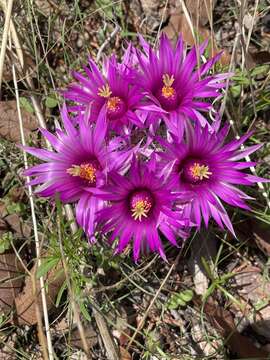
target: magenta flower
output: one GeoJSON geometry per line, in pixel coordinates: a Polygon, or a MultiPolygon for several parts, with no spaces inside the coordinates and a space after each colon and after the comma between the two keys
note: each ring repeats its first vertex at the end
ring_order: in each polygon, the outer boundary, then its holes
{"type": "Polygon", "coordinates": [[[133,71],[128,62],[127,54],[122,64],[117,63],[115,56],[112,56],[104,62],[104,74],[102,74],[96,65],[93,60],[89,59],[89,67],[84,66],[85,76],[78,72],[72,72],[73,76],[76,82],[69,85],[67,90],[63,91],[62,93],[66,99],[71,100],[76,103],[72,106],[68,106],[70,111],[79,112],[85,112],[91,110],[91,116],[89,120],[94,123],[103,109],[105,110],[108,129],[118,133],[128,132],[132,124],[141,128],[143,124],[136,114],[136,110],[140,108],[140,102],[143,95],[137,86],[131,86],[130,83],[133,76],[133,71]]]}
{"type": "Polygon", "coordinates": [[[181,36],[180,35],[175,48],[173,48],[165,34],[161,34],[160,44],[156,53],[142,37],[141,42],[144,51],[137,51],[137,57],[141,72],[137,76],[136,84],[142,87],[148,99],[149,108],[145,107],[141,114],[147,121],[148,125],[152,123],[157,127],[158,121],[162,118],[165,122],[170,132],[181,138],[184,132],[186,122],[190,119],[205,127],[208,123],[206,119],[200,112],[209,112],[212,108],[212,103],[208,101],[209,98],[216,99],[220,94],[219,89],[224,87],[228,74],[210,75],[206,75],[210,69],[219,59],[221,54],[215,56],[197,69],[198,57],[200,58],[207,46],[207,42],[205,42],[197,49],[194,47],[186,54],[181,36]],[[154,113],[150,108],[155,105],[154,113]]]}
{"type": "Polygon", "coordinates": [[[129,153],[128,151],[117,152],[117,138],[110,144],[106,145],[104,141],[106,132],[106,124],[104,114],[99,116],[95,127],[92,126],[81,117],[78,131],[72,124],[67,112],[66,107],[64,107],[61,114],[64,125],[65,131],[57,130],[55,135],[44,129],[40,130],[43,135],[51,144],[56,151],[52,151],[30,147],[24,147],[24,150],[46,162],[41,164],[34,166],[25,171],[25,175],[35,178],[29,182],[32,185],[40,185],[35,192],[39,195],[45,197],[54,197],[59,193],[60,200],[66,203],[79,202],[76,206],[76,219],[90,238],[94,232],[95,217],[96,211],[103,207],[103,201],[92,194],[86,189],[95,187],[98,188],[105,184],[108,171],[120,169],[128,159],[129,153]]]}
{"type": "MultiPolygon", "coordinates": [[[[173,195],[164,180],[157,177],[155,161],[154,159],[147,164],[143,164],[133,159],[128,176],[122,176],[114,172],[110,176],[110,184],[99,193],[102,198],[110,202],[110,206],[101,210],[98,215],[98,221],[102,226],[102,232],[107,233],[113,231],[109,240],[114,241],[119,236],[116,252],[120,253],[125,249],[129,242],[133,241],[133,254],[135,261],[137,261],[141,251],[152,251],[159,252],[160,256],[165,258],[165,256],[160,236],[161,232],[173,245],[177,246],[177,234],[183,238],[187,236],[186,231],[182,229],[190,224],[188,220],[180,220],[180,213],[173,210],[173,205],[176,195],[173,195]]],[[[187,196],[179,193],[178,196],[183,202],[187,196]]]]}
{"type": "Polygon", "coordinates": [[[253,162],[239,161],[239,160],[254,152],[262,146],[261,144],[247,147],[243,150],[239,148],[252,133],[249,133],[237,140],[224,144],[229,127],[225,127],[218,132],[209,133],[207,127],[202,128],[198,125],[193,129],[190,125],[187,129],[186,141],[179,142],[174,136],[174,140],[171,144],[161,139],[159,140],[164,147],[166,152],[160,154],[163,165],[160,170],[161,172],[168,167],[172,168],[169,181],[171,186],[176,190],[187,191],[192,191],[194,195],[190,203],[186,205],[183,210],[185,217],[189,217],[200,227],[202,217],[207,228],[209,219],[211,216],[223,230],[224,225],[234,234],[232,225],[227,213],[222,203],[222,201],[230,205],[244,209],[249,209],[249,206],[245,203],[245,199],[252,199],[234,185],[245,185],[249,186],[259,181],[269,181],[241,171],[257,164],[253,162]]]}

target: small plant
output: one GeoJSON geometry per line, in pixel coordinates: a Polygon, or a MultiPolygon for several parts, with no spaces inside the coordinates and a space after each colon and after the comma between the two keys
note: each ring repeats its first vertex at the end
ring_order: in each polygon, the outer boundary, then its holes
{"type": "Polygon", "coordinates": [[[3,254],[5,251],[10,249],[12,241],[13,241],[13,236],[11,232],[9,231],[4,233],[3,233],[0,239],[0,254],[3,254]]]}
{"type": "Polygon", "coordinates": [[[194,295],[192,290],[187,289],[178,293],[173,294],[169,300],[167,304],[168,309],[173,310],[178,308],[179,307],[184,307],[192,300],[193,296],[194,295]]]}

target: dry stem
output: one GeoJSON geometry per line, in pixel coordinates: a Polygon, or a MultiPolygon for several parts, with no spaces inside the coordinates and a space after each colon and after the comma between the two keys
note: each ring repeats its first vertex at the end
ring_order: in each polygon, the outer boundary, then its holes
{"type": "Polygon", "coordinates": [[[8,3],[5,14],[5,21],[3,34],[2,38],[2,42],[0,56],[0,99],[1,97],[1,92],[3,73],[3,68],[5,59],[6,49],[8,37],[8,32],[9,34],[11,16],[13,4],[13,0],[9,0],[8,3]]]}

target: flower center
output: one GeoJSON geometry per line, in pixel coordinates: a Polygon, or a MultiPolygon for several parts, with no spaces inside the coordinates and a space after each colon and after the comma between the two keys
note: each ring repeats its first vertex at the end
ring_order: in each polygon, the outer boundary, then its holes
{"type": "Polygon", "coordinates": [[[105,85],[98,89],[98,94],[99,96],[107,99],[106,106],[108,118],[111,120],[118,119],[122,117],[126,111],[126,105],[124,101],[120,97],[116,96],[112,96],[111,97],[112,93],[108,84],[105,85]]]}
{"type": "Polygon", "coordinates": [[[173,89],[172,85],[174,82],[174,77],[173,75],[169,76],[168,74],[164,74],[162,78],[163,83],[164,85],[162,88],[162,96],[168,99],[175,97],[176,93],[174,87],[173,89]]]}
{"type": "Polygon", "coordinates": [[[186,162],[183,166],[183,176],[186,181],[190,183],[197,184],[195,183],[201,182],[205,180],[208,180],[212,174],[213,173],[209,170],[209,166],[201,162],[201,160],[193,159],[191,159],[186,162]]]}
{"type": "Polygon", "coordinates": [[[147,218],[151,209],[153,205],[153,199],[150,193],[146,191],[138,191],[133,194],[130,200],[130,206],[133,219],[136,220],[142,221],[143,217],[147,218]]]}
{"type": "Polygon", "coordinates": [[[96,173],[97,169],[93,164],[89,163],[83,163],[85,164],[77,165],[72,165],[72,167],[68,169],[67,168],[67,173],[73,176],[76,176],[81,178],[87,181],[88,183],[93,184],[96,182],[96,173]]]}
{"type": "Polygon", "coordinates": [[[170,75],[166,73],[162,77],[163,86],[159,87],[159,88],[155,94],[161,105],[166,111],[172,111],[176,109],[177,109],[179,101],[177,92],[176,91],[174,87],[172,86],[175,80],[173,75],[170,75]]]}
{"type": "Polygon", "coordinates": [[[121,99],[118,97],[110,97],[107,101],[107,108],[109,112],[114,112],[118,111],[121,104],[121,99]]]}
{"type": "Polygon", "coordinates": [[[209,167],[206,165],[201,165],[198,163],[194,163],[194,165],[190,167],[190,171],[192,175],[195,180],[199,180],[208,179],[211,174],[212,176],[212,172],[209,171],[209,167]]]}

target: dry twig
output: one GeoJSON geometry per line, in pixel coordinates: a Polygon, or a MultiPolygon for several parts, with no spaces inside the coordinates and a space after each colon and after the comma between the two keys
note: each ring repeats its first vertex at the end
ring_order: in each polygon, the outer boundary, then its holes
{"type": "Polygon", "coordinates": [[[1,92],[3,73],[3,69],[5,58],[8,35],[10,27],[11,13],[12,15],[13,0],[9,0],[8,3],[5,13],[5,21],[3,34],[2,38],[2,42],[0,56],[0,99],[1,97],[1,92]]]}
{"type": "Polygon", "coordinates": [[[108,45],[113,38],[120,30],[120,28],[118,24],[116,24],[115,28],[109,36],[103,43],[100,47],[97,54],[96,58],[96,62],[99,62],[101,58],[102,53],[107,45],[108,45]]]}

